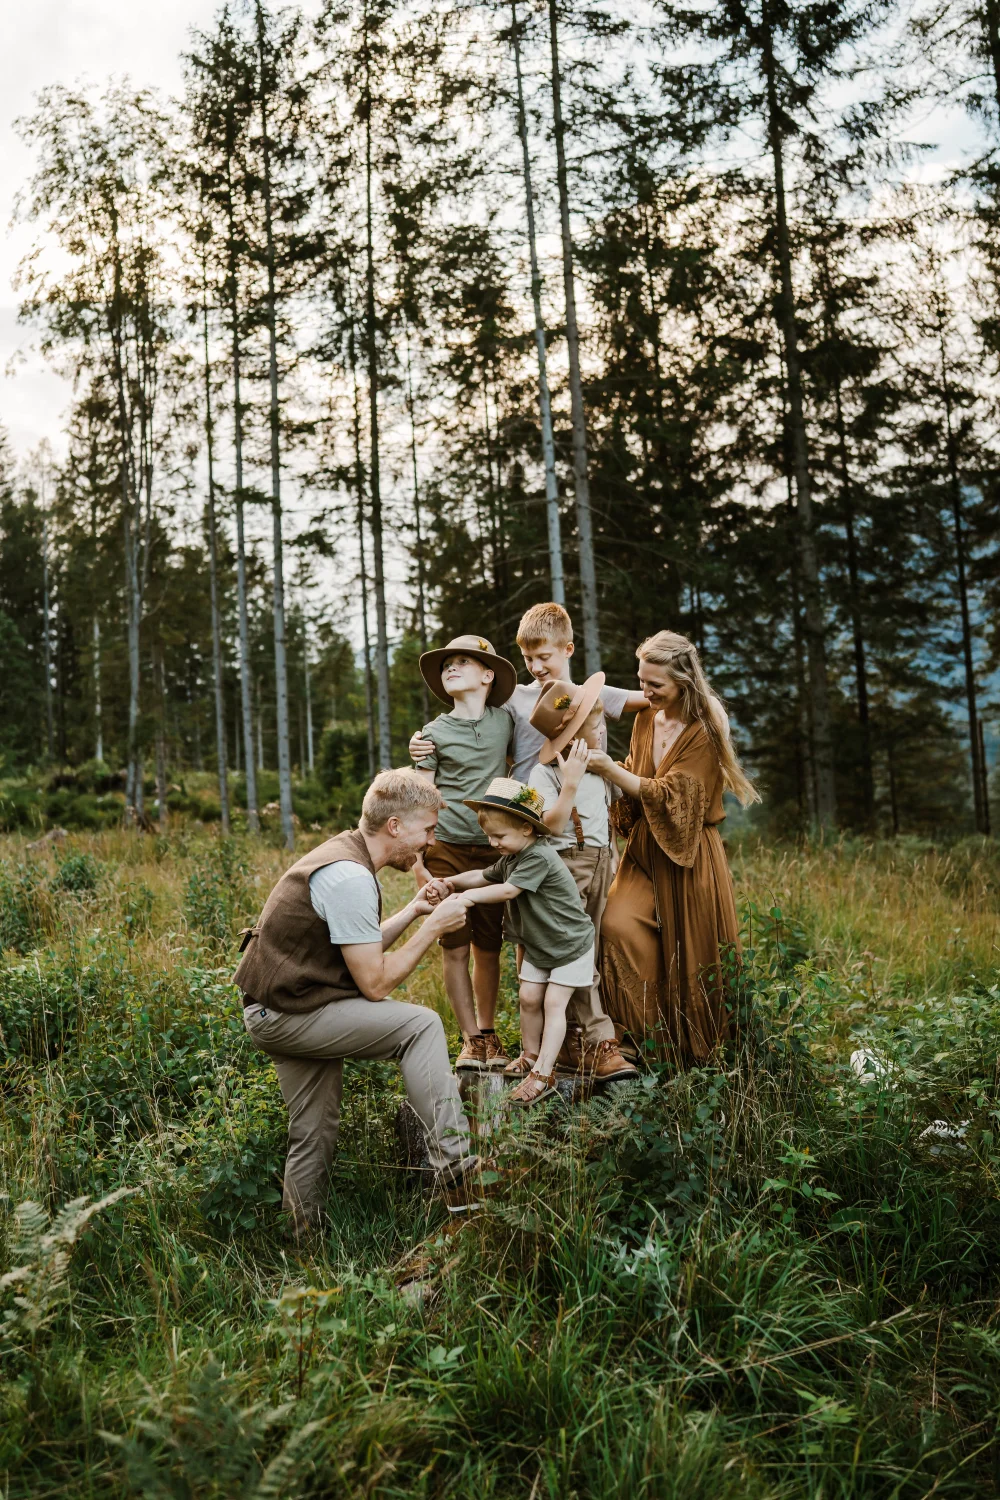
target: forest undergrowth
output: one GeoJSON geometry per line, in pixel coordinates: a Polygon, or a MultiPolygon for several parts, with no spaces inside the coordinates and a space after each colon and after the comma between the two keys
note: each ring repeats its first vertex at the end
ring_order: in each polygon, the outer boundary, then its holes
{"type": "MultiPolygon", "coordinates": [[[[301,1258],[282,1239],[278,1200],[285,1118],[272,1069],[247,1041],[230,984],[234,932],[252,918],[288,855],[194,829],[159,838],[105,832],[34,853],[16,836],[0,846],[0,1493],[8,1500],[61,1496],[242,1497],[645,1497],[666,1500],[964,1496],[993,1493],[1000,1474],[1000,1139],[998,1123],[1000,845],[986,841],[769,847],[749,842],[731,849],[745,931],[738,1045],[712,1065],[679,1075],[658,1067],[582,1106],[554,1104],[502,1130],[480,1213],[456,1227],[404,1170],[393,1124],[402,1087],[392,1065],[349,1064],[330,1228],[322,1250],[301,1258]]],[[[436,953],[409,980],[408,995],[445,1010],[436,953]]],[[[517,1034],[513,973],[506,969],[501,1027],[509,1042],[517,1034]]],[[[406,899],[409,878],[388,873],[388,904],[406,899]]]]}

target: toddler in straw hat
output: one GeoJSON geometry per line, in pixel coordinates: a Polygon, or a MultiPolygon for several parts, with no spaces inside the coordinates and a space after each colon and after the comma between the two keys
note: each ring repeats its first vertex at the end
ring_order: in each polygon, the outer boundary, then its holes
{"type": "Polygon", "coordinates": [[[519,973],[519,989],[522,1054],[504,1073],[521,1080],[508,1099],[517,1105],[533,1105],[555,1092],[555,1064],[566,1034],[566,1009],[573,991],[592,982],[594,970],[594,925],[582,907],[573,876],[546,837],[543,799],[536,790],[510,778],[495,778],[481,798],[466,799],[497,857],[490,866],[429,883],[424,892],[433,903],[456,891],[466,893],[474,907],[508,903],[507,931],[524,948],[519,973]]]}

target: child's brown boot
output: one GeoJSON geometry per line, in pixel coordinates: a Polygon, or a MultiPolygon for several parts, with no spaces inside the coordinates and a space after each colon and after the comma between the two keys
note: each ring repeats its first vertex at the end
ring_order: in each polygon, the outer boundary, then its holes
{"type": "Polygon", "coordinates": [[[584,1072],[585,1060],[585,1048],[583,1028],[578,1025],[568,1025],[565,1038],[556,1060],[555,1069],[558,1074],[575,1076],[584,1072]]]}
{"type": "Polygon", "coordinates": [[[498,1036],[495,1031],[483,1032],[483,1038],[486,1045],[486,1068],[490,1071],[505,1071],[510,1061],[498,1036]]]}
{"type": "Polygon", "coordinates": [[[584,1047],[583,1070],[587,1076],[596,1082],[606,1082],[637,1077],[639,1072],[638,1068],[623,1056],[616,1041],[608,1039],[584,1047]]]}
{"type": "Polygon", "coordinates": [[[462,1070],[482,1072],[491,1070],[487,1055],[487,1038],[481,1034],[464,1038],[463,1046],[456,1060],[455,1066],[456,1070],[462,1070]]]}

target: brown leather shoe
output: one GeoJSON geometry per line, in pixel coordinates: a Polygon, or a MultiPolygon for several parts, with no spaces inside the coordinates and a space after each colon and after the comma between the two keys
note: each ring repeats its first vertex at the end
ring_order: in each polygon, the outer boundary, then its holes
{"type": "Polygon", "coordinates": [[[487,1054],[487,1038],[482,1035],[465,1038],[463,1046],[456,1060],[455,1069],[481,1072],[490,1070],[487,1054]]]}
{"type": "Polygon", "coordinates": [[[624,1057],[615,1041],[608,1039],[586,1047],[584,1051],[584,1073],[595,1081],[603,1082],[638,1077],[639,1069],[624,1057]]]}
{"type": "Polygon", "coordinates": [[[556,1060],[555,1069],[558,1074],[577,1076],[584,1071],[585,1048],[583,1027],[577,1025],[568,1025],[565,1038],[556,1060]]]}
{"type": "Polygon", "coordinates": [[[485,1043],[486,1057],[485,1066],[487,1070],[494,1071],[505,1070],[510,1061],[497,1034],[493,1033],[484,1033],[483,1038],[485,1043]]]}
{"type": "Polygon", "coordinates": [[[555,1073],[546,1076],[532,1070],[515,1089],[511,1091],[507,1097],[508,1104],[530,1107],[555,1094],[555,1073]]]}

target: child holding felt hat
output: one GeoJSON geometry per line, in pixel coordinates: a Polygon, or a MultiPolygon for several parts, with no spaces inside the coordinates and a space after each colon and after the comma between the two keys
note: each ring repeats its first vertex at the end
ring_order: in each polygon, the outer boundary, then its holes
{"type": "Polygon", "coordinates": [[[546,836],[543,799],[536,790],[510,778],[495,778],[481,798],[467,799],[495,855],[491,865],[432,882],[423,889],[432,903],[456,891],[466,893],[474,910],[508,903],[507,932],[524,950],[519,969],[519,985],[522,1055],[505,1069],[505,1074],[521,1080],[508,1098],[512,1104],[530,1106],[555,1093],[556,1061],[567,1033],[566,1009],[573,991],[591,983],[594,970],[594,925],[582,907],[573,876],[546,836]]]}
{"type": "MultiPolygon", "coordinates": [[[[531,716],[531,726],[547,736],[529,778],[529,785],[541,795],[544,805],[543,821],[559,855],[573,876],[583,906],[595,928],[595,953],[599,945],[601,921],[613,877],[610,804],[620,793],[613,784],[589,768],[591,753],[601,750],[604,737],[603,672],[597,672],[581,685],[559,680],[546,685],[531,716]]],[[[560,1063],[568,1072],[581,1072],[604,1082],[636,1075],[637,1069],[623,1057],[617,1045],[613,1023],[602,1008],[596,967],[593,977],[575,992],[569,1007],[570,1024],[560,1063]]]]}

